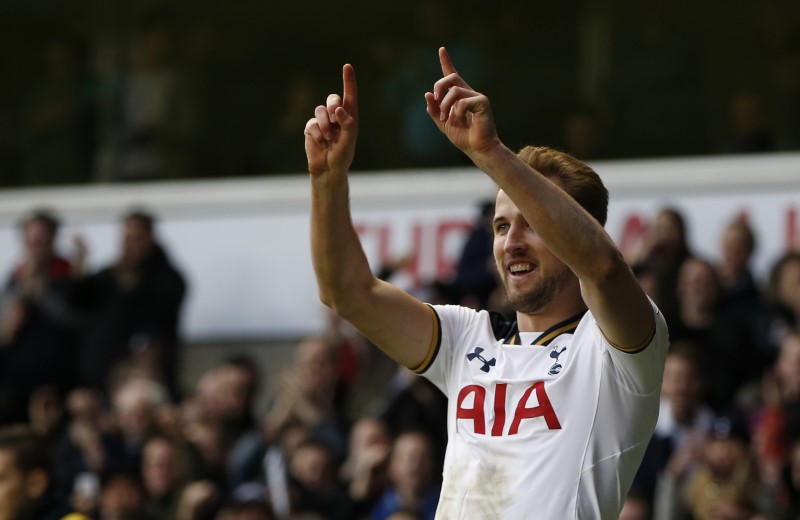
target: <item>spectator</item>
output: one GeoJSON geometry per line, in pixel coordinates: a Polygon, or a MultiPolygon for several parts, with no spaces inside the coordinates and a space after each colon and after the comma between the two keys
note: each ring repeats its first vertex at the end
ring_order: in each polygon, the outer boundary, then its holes
{"type": "Polygon", "coordinates": [[[138,470],[141,466],[144,445],[148,438],[159,431],[159,416],[160,408],[167,403],[167,395],[166,390],[160,383],[145,379],[131,379],[122,383],[112,396],[113,402],[113,410],[117,428],[125,453],[125,459],[124,466],[130,470],[138,470]]]}
{"type": "Polygon", "coordinates": [[[0,429],[0,473],[2,480],[0,487],[0,520],[60,520],[70,513],[68,507],[57,500],[52,491],[50,472],[51,463],[48,449],[35,432],[25,426],[19,425],[0,429]]]}
{"type": "Polygon", "coordinates": [[[388,461],[392,443],[388,428],[385,422],[379,418],[366,416],[357,420],[353,426],[350,433],[348,455],[340,469],[340,479],[347,485],[350,498],[354,502],[359,513],[368,513],[388,484],[388,461]]]}
{"type": "Polygon", "coordinates": [[[353,505],[346,491],[337,478],[337,468],[335,451],[325,444],[314,440],[309,440],[296,448],[290,459],[288,467],[291,481],[290,488],[292,492],[292,512],[310,512],[322,515],[329,520],[350,520],[353,515],[353,505]]]}
{"type": "Polygon", "coordinates": [[[703,400],[704,384],[702,357],[697,346],[690,343],[675,343],[670,346],[666,361],[658,421],[655,430],[636,477],[634,485],[645,498],[652,500],[657,480],[662,487],[680,486],[692,473],[701,455],[702,441],[712,426],[715,415],[703,400]]]}
{"type": "Polygon", "coordinates": [[[225,485],[223,491],[225,493],[256,477],[260,470],[260,461],[265,449],[264,441],[253,417],[253,409],[259,383],[259,378],[256,366],[250,359],[243,357],[233,357],[224,361],[204,374],[198,384],[197,391],[197,403],[203,416],[220,427],[221,446],[225,469],[225,485]]]}
{"type": "Polygon", "coordinates": [[[203,480],[189,483],[184,489],[178,507],[176,520],[213,520],[220,509],[221,503],[221,498],[219,490],[213,482],[203,480]]]}
{"type": "Polygon", "coordinates": [[[483,201],[480,205],[480,213],[473,226],[462,249],[457,266],[455,280],[453,281],[454,289],[462,304],[478,309],[486,309],[492,292],[498,288],[498,282],[493,254],[493,247],[494,235],[492,225],[494,214],[494,201],[483,201]]]}
{"type": "Polygon", "coordinates": [[[720,417],[714,423],[711,434],[705,446],[703,459],[688,484],[686,491],[686,504],[694,520],[713,520],[717,518],[730,518],[732,514],[739,514],[731,518],[749,518],[748,514],[754,512],[757,497],[759,493],[759,483],[753,470],[748,453],[749,433],[742,417],[735,413],[720,417]]]}
{"type": "Polygon", "coordinates": [[[278,394],[267,416],[268,437],[273,438],[287,422],[298,421],[308,428],[312,437],[334,448],[339,456],[343,455],[346,449],[345,428],[345,400],[342,396],[342,385],[339,376],[339,351],[324,339],[313,337],[302,341],[297,349],[293,365],[284,372],[278,394]]]}
{"type": "Polygon", "coordinates": [[[59,492],[66,494],[71,493],[80,475],[86,473],[98,476],[125,469],[126,461],[126,453],[120,436],[113,431],[113,422],[110,416],[102,406],[103,396],[94,391],[83,389],[75,389],[67,397],[67,409],[70,417],[64,435],[57,440],[55,446],[55,458],[57,464],[54,470],[54,480],[59,492]]]}
{"type": "Polygon", "coordinates": [[[185,290],[184,278],[172,264],[156,236],[154,216],[141,211],[131,211],[122,218],[122,243],[118,259],[111,265],[81,280],[72,295],[73,303],[89,315],[90,321],[83,335],[79,352],[79,374],[82,385],[105,390],[110,382],[107,378],[110,372],[122,363],[137,361],[145,363],[162,380],[173,395],[177,394],[178,323],[185,290]]]}
{"type": "Polygon", "coordinates": [[[744,220],[737,218],[728,223],[722,236],[721,245],[721,261],[717,267],[722,292],[721,297],[721,304],[730,310],[736,317],[753,320],[753,316],[759,313],[762,304],[760,290],[750,268],[750,263],[756,246],[754,232],[748,223],[744,220]]]}
{"type": "Polygon", "coordinates": [[[645,250],[631,261],[635,268],[645,270],[656,278],[656,292],[659,298],[658,304],[671,328],[678,316],[678,304],[676,292],[678,276],[678,272],[683,261],[691,256],[687,235],[687,227],[683,215],[677,208],[665,207],[658,212],[654,222],[649,231],[648,242],[645,246],[645,250]]]}
{"type": "Polygon", "coordinates": [[[100,495],[99,520],[148,520],[145,510],[145,494],[141,482],[133,473],[123,472],[112,472],[103,476],[100,495]]]}
{"type": "Polygon", "coordinates": [[[396,374],[385,390],[386,395],[386,401],[380,415],[387,425],[391,434],[395,437],[408,430],[424,431],[429,437],[432,444],[434,461],[437,465],[443,462],[447,441],[447,399],[442,392],[426,379],[416,377],[412,371],[403,366],[399,366],[396,370],[396,374]]]}
{"type": "Polygon", "coordinates": [[[784,335],[800,324],[800,252],[788,252],[779,258],[772,266],[769,277],[769,302],[762,337],[766,338],[769,358],[774,359],[778,347],[784,335]]]}
{"type": "Polygon", "coordinates": [[[373,510],[371,516],[371,520],[386,520],[392,513],[405,508],[417,512],[423,519],[430,520],[434,518],[439,498],[439,486],[435,476],[437,472],[433,463],[431,440],[424,432],[406,432],[397,437],[394,441],[389,463],[389,473],[390,485],[373,510]]]}
{"type": "Polygon", "coordinates": [[[145,444],[142,453],[142,464],[141,471],[144,489],[146,493],[146,504],[145,509],[152,520],[171,520],[175,518],[184,480],[187,476],[185,470],[182,466],[180,449],[177,442],[165,436],[157,434],[149,438],[145,444]]]}
{"type": "Polygon", "coordinates": [[[720,305],[720,284],[713,266],[706,261],[698,258],[689,258],[681,265],[678,282],[679,313],[670,328],[670,341],[688,340],[702,346],[704,357],[703,363],[713,363],[714,370],[707,373],[707,402],[717,410],[722,409],[734,394],[743,387],[746,382],[758,377],[763,363],[750,335],[746,324],[720,305]]]}
{"type": "Polygon", "coordinates": [[[773,367],[765,372],[762,382],[761,400],[763,405],[753,413],[753,427],[754,431],[753,450],[761,478],[767,486],[778,487],[784,466],[790,455],[790,447],[800,436],[800,333],[793,331],[785,335],[781,343],[777,359],[773,367]]]}
{"type": "Polygon", "coordinates": [[[55,243],[61,222],[47,210],[36,210],[21,221],[20,228],[24,249],[23,256],[10,274],[4,291],[0,319],[0,423],[26,420],[28,398],[38,386],[50,384],[62,391],[68,390],[72,383],[72,371],[63,368],[72,366],[74,357],[74,339],[71,327],[73,318],[66,305],[65,296],[72,279],[74,265],[82,265],[82,247],[74,264],[56,252],[55,243]]]}

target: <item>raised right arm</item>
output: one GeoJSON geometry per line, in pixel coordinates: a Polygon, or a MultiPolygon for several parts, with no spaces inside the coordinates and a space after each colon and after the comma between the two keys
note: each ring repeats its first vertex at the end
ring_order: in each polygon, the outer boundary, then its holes
{"type": "Polygon", "coordinates": [[[351,220],[349,205],[348,173],[354,154],[358,129],[357,100],[357,87],[353,68],[346,64],[343,69],[344,97],[333,94],[328,97],[326,106],[319,105],[315,110],[315,117],[308,121],[305,132],[305,147],[308,160],[311,185],[311,240],[312,260],[318,284],[321,301],[357,328],[360,332],[394,360],[412,369],[417,368],[425,362],[434,340],[435,316],[429,307],[400,289],[374,277],[351,220]]]}

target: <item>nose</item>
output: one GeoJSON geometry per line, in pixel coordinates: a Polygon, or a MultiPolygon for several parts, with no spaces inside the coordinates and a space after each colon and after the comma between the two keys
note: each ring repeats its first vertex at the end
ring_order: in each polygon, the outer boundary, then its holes
{"type": "Polygon", "coordinates": [[[508,253],[515,251],[524,250],[527,246],[525,239],[525,226],[522,225],[515,222],[511,224],[505,237],[504,251],[508,253]]]}

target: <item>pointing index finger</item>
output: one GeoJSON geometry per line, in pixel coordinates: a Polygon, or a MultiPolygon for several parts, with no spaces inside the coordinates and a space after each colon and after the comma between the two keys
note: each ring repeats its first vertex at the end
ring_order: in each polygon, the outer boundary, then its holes
{"type": "Polygon", "coordinates": [[[442,70],[444,76],[446,76],[457,72],[447,51],[445,47],[439,47],[439,57],[442,70]]]}
{"type": "Polygon", "coordinates": [[[357,119],[358,111],[358,99],[357,84],[354,69],[351,64],[345,64],[343,67],[343,97],[342,106],[353,118],[357,119]]]}

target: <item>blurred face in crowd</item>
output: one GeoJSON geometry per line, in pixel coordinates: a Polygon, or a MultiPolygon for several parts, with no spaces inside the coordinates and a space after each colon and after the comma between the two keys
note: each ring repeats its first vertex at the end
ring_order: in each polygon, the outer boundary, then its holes
{"type": "Polygon", "coordinates": [[[509,302],[515,311],[527,314],[535,313],[547,307],[565,287],[573,283],[577,289],[577,279],[570,269],[550,251],[536,232],[529,225],[517,207],[502,190],[497,193],[493,226],[494,232],[494,256],[499,274],[505,288],[509,302]]]}
{"type": "Polygon", "coordinates": [[[124,519],[128,515],[134,514],[135,512],[140,511],[144,503],[144,499],[143,494],[138,484],[129,477],[125,475],[115,475],[105,484],[101,492],[100,506],[103,517],[111,520],[124,519]]]}
{"type": "Polygon", "coordinates": [[[746,271],[752,252],[752,248],[751,237],[744,223],[738,222],[734,222],[727,227],[722,238],[722,258],[724,267],[728,274],[737,274],[746,271]]]}
{"type": "Polygon", "coordinates": [[[328,450],[322,446],[315,444],[306,444],[297,448],[291,460],[290,469],[293,476],[302,484],[307,488],[313,490],[325,490],[330,488],[335,482],[332,457],[328,450]]]}
{"type": "Polygon", "coordinates": [[[34,502],[44,494],[47,486],[47,476],[43,470],[34,470],[25,474],[19,467],[11,451],[4,449],[0,449],[0,520],[15,520],[20,517],[33,506],[34,502]]]}
{"type": "Polygon", "coordinates": [[[144,439],[154,426],[156,421],[156,406],[150,393],[149,382],[141,382],[135,381],[119,391],[114,402],[115,413],[121,430],[124,436],[133,439],[144,439]]]}
{"type": "Polygon", "coordinates": [[[36,388],[29,401],[29,416],[31,426],[41,434],[48,434],[54,431],[62,420],[64,416],[64,404],[58,391],[55,387],[47,386],[36,388]]]}
{"type": "Polygon", "coordinates": [[[178,477],[177,456],[174,445],[167,439],[162,437],[153,437],[144,447],[142,458],[142,475],[147,493],[152,496],[159,497],[168,495],[176,484],[178,477]]]}
{"type": "Polygon", "coordinates": [[[777,296],[780,302],[790,308],[795,310],[795,312],[800,312],[800,260],[793,260],[787,262],[782,268],[777,280],[777,296]]]}
{"type": "Polygon", "coordinates": [[[151,252],[155,244],[153,235],[139,219],[133,218],[124,219],[123,226],[123,234],[122,255],[124,263],[133,266],[139,265],[151,252]]]}
{"type": "Polygon", "coordinates": [[[433,475],[432,451],[429,439],[425,435],[415,432],[411,432],[400,435],[395,441],[390,459],[389,474],[392,484],[399,490],[400,494],[412,494],[417,495],[425,490],[430,483],[433,475]]]}
{"type": "Polygon", "coordinates": [[[54,235],[48,225],[43,221],[39,219],[33,219],[24,224],[22,230],[24,243],[28,258],[36,262],[42,262],[52,257],[54,248],[54,235]]]}
{"type": "Polygon", "coordinates": [[[236,510],[231,517],[231,520],[272,520],[275,518],[271,510],[268,505],[254,502],[250,502],[236,508],[236,510]]]}
{"type": "Polygon", "coordinates": [[[220,420],[239,419],[249,412],[250,401],[253,385],[252,377],[249,372],[239,367],[226,365],[213,368],[201,377],[197,389],[198,403],[203,413],[210,417],[220,420]]]}
{"type": "Polygon", "coordinates": [[[795,397],[800,397],[800,335],[794,333],[790,333],[785,336],[780,344],[778,357],[775,367],[777,377],[783,390],[789,395],[795,397]]]}
{"type": "Polygon", "coordinates": [[[715,272],[711,265],[701,260],[690,258],[681,265],[677,291],[682,305],[689,308],[707,310],[713,307],[717,303],[719,290],[715,272]]]}
{"type": "Polygon", "coordinates": [[[670,402],[673,415],[679,424],[690,424],[693,420],[700,401],[702,390],[702,381],[697,368],[688,358],[680,355],[669,355],[666,360],[662,388],[662,395],[670,402]]]}
{"type": "Polygon", "coordinates": [[[737,467],[746,461],[748,455],[747,448],[742,441],[734,437],[727,437],[723,438],[711,437],[706,444],[705,451],[705,461],[707,466],[716,479],[722,480],[726,480],[732,477],[737,467]]]}
{"type": "Polygon", "coordinates": [[[298,347],[294,365],[295,374],[302,389],[307,395],[328,396],[334,391],[338,375],[338,365],[337,352],[335,348],[322,339],[316,338],[311,338],[303,341],[298,347]]]}
{"type": "Polygon", "coordinates": [[[653,241],[655,244],[664,245],[676,248],[680,247],[685,240],[683,226],[679,216],[672,211],[665,210],[658,213],[653,228],[653,241]]]}
{"type": "Polygon", "coordinates": [[[381,446],[390,447],[391,441],[389,433],[384,422],[379,419],[367,417],[358,421],[353,427],[350,438],[350,452],[355,453],[372,448],[376,446],[381,446]]]}

